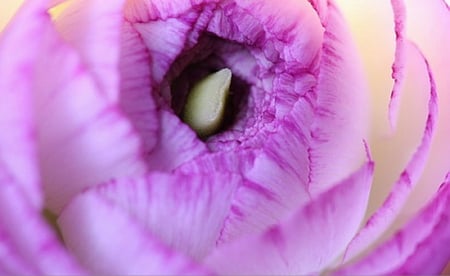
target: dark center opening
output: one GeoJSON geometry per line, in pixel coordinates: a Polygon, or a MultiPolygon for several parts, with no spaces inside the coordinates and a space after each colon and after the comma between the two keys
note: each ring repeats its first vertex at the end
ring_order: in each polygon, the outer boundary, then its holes
{"type": "Polygon", "coordinates": [[[214,135],[224,132],[233,128],[237,121],[244,116],[248,106],[248,100],[251,88],[251,84],[246,81],[233,70],[235,66],[226,57],[244,49],[239,44],[224,40],[210,34],[206,34],[199,39],[199,43],[194,47],[183,52],[174,62],[168,76],[168,80],[170,84],[171,106],[174,112],[182,121],[182,114],[189,93],[194,85],[207,76],[212,74],[224,68],[229,68],[233,73],[229,92],[224,113],[224,118],[219,129],[213,134],[207,137],[200,137],[205,140],[214,135]]]}

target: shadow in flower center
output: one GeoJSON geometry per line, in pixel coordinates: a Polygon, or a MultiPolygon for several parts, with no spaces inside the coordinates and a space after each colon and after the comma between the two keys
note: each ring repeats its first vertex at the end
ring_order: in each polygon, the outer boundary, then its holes
{"type": "Polygon", "coordinates": [[[232,129],[239,121],[245,117],[248,107],[248,101],[252,84],[234,71],[232,62],[227,62],[223,57],[224,54],[243,54],[242,48],[237,44],[226,42],[221,39],[207,35],[208,41],[213,41],[213,45],[202,44],[194,49],[185,53],[182,57],[175,61],[174,65],[168,75],[172,77],[170,88],[171,106],[175,114],[183,120],[182,115],[186,102],[188,96],[193,86],[206,77],[223,68],[230,67],[232,71],[231,83],[226,102],[223,119],[217,131],[211,135],[201,138],[206,140],[212,136],[232,129]],[[182,66],[186,57],[194,58],[188,65],[182,66]],[[203,55],[197,56],[196,53],[202,48],[203,55]],[[224,48],[228,49],[225,53],[221,52],[224,48]],[[180,72],[180,67],[183,68],[180,72]]]}

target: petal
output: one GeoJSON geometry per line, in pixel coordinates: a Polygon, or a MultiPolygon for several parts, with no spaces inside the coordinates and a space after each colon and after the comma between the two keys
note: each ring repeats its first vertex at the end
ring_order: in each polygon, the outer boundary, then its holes
{"type": "Polygon", "coordinates": [[[295,212],[290,218],[277,225],[271,227],[263,233],[246,237],[231,244],[220,247],[205,260],[206,264],[217,273],[230,275],[243,274],[247,275],[280,274],[295,274],[300,275],[316,273],[332,262],[341,253],[356,231],[363,217],[367,203],[373,172],[373,163],[369,162],[355,173],[295,212]]]}
{"type": "MultiPolygon", "coordinates": [[[[163,244],[146,229],[129,216],[120,206],[115,204],[99,193],[89,192],[75,197],[63,211],[58,221],[66,244],[79,260],[95,274],[110,275],[182,275],[186,274],[201,275],[208,272],[187,258],[167,247],[163,244]]],[[[165,217],[166,222],[169,217],[165,217]]]]}
{"type": "Polygon", "coordinates": [[[360,144],[366,137],[368,130],[368,115],[367,111],[368,105],[368,89],[359,58],[345,21],[332,3],[329,3],[324,23],[325,32],[320,61],[317,84],[314,91],[308,95],[308,100],[312,102],[315,117],[310,130],[311,140],[308,151],[311,171],[309,175],[310,179],[309,190],[312,194],[319,194],[344,177],[360,165],[364,157],[364,151],[360,144]]]}
{"type": "Polygon", "coordinates": [[[134,127],[141,137],[144,152],[148,153],[156,146],[159,127],[159,117],[157,105],[152,94],[152,83],[149,62],[151,63],[150,56],[139,34],[133,27],[131,23],[125,22],[122,27],[121,34],[121,45],[119,62],[120,80],[120,105],[129,119],[130,119],[134,127]]]}
{"type": "Polygon", "coordinates": [[[433,0],[426,3],[419,1],[407,1],[407,9],[408,15],[407,28],[408,36],[423,52],[430,64],[436,84],[436,88],[439,99],[439,117],[437,126],[429,159],[425,170],[418,185],[414,190],[405,206],[403,214],[408,218],[414,214],[431,199],[437,186],[450,167],[450,143],[448,143],[450,135],[450,124],[447,122],[450,117],[450,110],[447,105],[450,101],[450,80],[448,77],[448,64],[450,64],[450,28],[450,13],[443,0],[433,0]]]}
{"type": "Polygon", "coordinates": [[[33,78],[32,73],[41,39],[34,38],[34,34],[43,32],[45,28],[45,18],[41,15],[44,8],[42,3],[28,3],[22,7],[18,13],[1,35],[0,42],[0,95],[1,99],[0,104],[0,167],[15,177],[17,182],[34,206],[38,207],[42,206],[42,194],[39,187],[37,161],[35,125],[33,121],[33,97],[31,93],[33,86],[33,78]],[[33,20],[34,24],[29,24],[29,20],[33,20]],[[21,51],[17,51],[17,47],[21,47],[21,51]]]}
{"type": "Polygon", "coordinates": [[[37,274],[33,264],[27,263],[20,255],[15,247],[13,242],[7,233],[0,227],[0,271],[1,275],[28,275],[37,274]]]}
{"type": "Polygon", "coordinates": [[[215,245],[230,207],[231,197],[241,179],[237,175],[219,173],[209,174],[182,174],[178,173],[173,175],[153,173],[145,177],[114,182],[103,185],[89,192],[101,195],[128,212],[143,226],[167,245],[196,259],[200,259],[207,255],[215,245]]]}
{"type": "Polygon", "coordinates": [[[361,260],[356,263],[338,270],[335,274],[350,275],[381,275],[387,274],[394,275],[417,274],[424,274],[431,275],[440,273],[450,259],[450,249],[448,246],[450,239],[450,210],[448,207],[450,203],[450,178],[447,178],[446,182],[443,184],[433,200],[411,221],[402,229],[398,232],[389,240],[361,260]]]}
{"type": "Polygon", "coordinates": [[[389,104],[389,120],[392,128],[395,129],[398,118],[398,115],[400,103],[400,93],[403,88],[405,80],[406,70],[406,46],[407,42],[405,36],[406,15],[405,4],[403,0],[391,0],[391,3],[394,15],[395,29],[396,38],[395,43],[395,53],[394,62],[392,66],[392,76],[394,83],[389,104]]]}
{"type": "Polygon", "coordinates": [[[408,196],[416,184],[423,171],[430,149],[432,137],[434,133],[437,115],[437,100],[436,89],[433,75],[427,61],[420,52],[414,45],[409,44],[407,45],[417,52],[422,58],[426,67],[430,84],[430,97],[428,105],[428,115],[421,143],[407,165],[394,185],[390,193],[382,205],[369,219],[364,226],[351,242],[348,247],[344,256],[344,262],[354,257],[379,237],[391,224],[395,219],[403,206],[408,196]]]}
{"type": "Polygon", "coordinates": [[[0,269],[4,269],[13,274],[23,274],[21,273],[44,275],[79,275],[84,273],[80,266],[76,263],[62,246],[55,234],[44,221],[39,210],[30,205],[28,200],[19,189],[13,178],[0,169],[0,181],[1,185],[0,190],[0,248],[7,248],[6,252],[2,250],[1,255],[5,254],[7,256],[2,256],[0,263],[0,269]]]}
{"type": "MultiPolygon", "coordinates": [[[[102,95],[90,73],[83,65],[78,55],[67,46],[58,36],[52,25],[50,17],[46,16],[46,30],[40,34],[45,41],[40,49],[39,56],[34,73],[35,81],[35,105],[38,128],[39,153],[41,169],[41,174],[47,199],[46,203],[52,211],[57,212],[71,197],[82,189],[119,176],[143,173],[146,169],[142,159],[143,155],[139,138],[121,112],[119,106],[102,95]]],[[[28,40],[34,40],[31,35],[28,40]]]]}
{"type": "MultiPolygon", "coordinates": [[[[271,225],[278,223],[295,209],[311,200],[311,196],[308,192],[308,176],[310,172],[307,148],[311,138],[307,136],[308,131],[307,127],[310,123],[313,111],[311,105],[301,98],[295,105],[290,114],[286,116],[285,120],[280,120],[279,125],[272,134],[268,132],[261,143],[261,149],[252,153],[239,152],[239,158],[248,160],[246,165],[244,161],[240,167],[245,179],[234,195],[232,210],[222,232],[221,242],[227,242],[243,235],[262,231],[271,225]]],[[[229,155],[235,155],[234,151],[229,155]]]]}
{"type": "Polygon", "coordinates": [[[102,94],[112,100],[117,100],[119,89],[119,76],[117,68],[119,58],[121,25],[123,16],[122,11],[124,0],[119,0],[109,1],[107,5],[102,0],[78,0],[74,1],[68,1],[62,13],[56,18],[55,23],[57,29],[65,40],[78,52],[83,63],[93,75],[98,86],[102,94]]]}
{"type": "Polygon", "coordinates": [[[198,139],[195,133],[188,126],[183,123],[172,113],[165,111],[160,111],[160,130],[158,134],[158,142],[152,151],[148,154],[148,165],[150,169],[164,171],[171,171],[186,162],[191,160],[200,155],[207,153],[208,151],[204,143],[198,139]]]}

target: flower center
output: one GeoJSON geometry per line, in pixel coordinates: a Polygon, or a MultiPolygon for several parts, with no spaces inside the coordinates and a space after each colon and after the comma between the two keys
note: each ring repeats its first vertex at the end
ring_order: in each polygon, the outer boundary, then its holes
{"type": "MultiPolygon", "coordinates": [[[[201,139],[211,141],[211,138],[219,136],[223,133],[235,130],[248,114],[248,105],[254,85],[240,73],[238,69],[245,67],[231,59],[235,56],[250,58],[242,46],[235,43],[225,41],[212,35],[205,34],[194,48],[185,51],[175,60],[166,77],[166,83],[170,83],[170,105],[174,113],[178,115],[180,119],[193,129],[201,139]]],[[[166,91],[164,82],[160,91],[166,91]]],[[[248,61],[245,65],[250,66],[248,61]]]]}
{"type": "Polygon", "coordinates": [[[195,84],[189,93],[184,108],[182,116],[183,121],[189,125],[201,138],[207,137],[217,132],[220,128],[222,124],[224,115],[224,111],[226,107],[226,102],[230,87],[232,75],[231,70],[227,68],[221,70],[207,76],[195,84]]]}

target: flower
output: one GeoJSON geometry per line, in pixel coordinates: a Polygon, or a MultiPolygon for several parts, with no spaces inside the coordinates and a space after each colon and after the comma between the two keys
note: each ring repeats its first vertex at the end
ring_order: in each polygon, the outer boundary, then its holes
{"type": "MultiPolygon", "coordinates": [[[[407,81],[409,61],[423,74],[423,89],[427,94],[427,112],[418,147],[399,176],[386,200],[359,230],[369,199],[375,163],[364,140],[369,137],[368,90],[358,55],[345,21],[334,2],[288,0],[280,4],[271,0],[125,1],[75,0],[63,3],[63,10],[54,20],[47,11],[56,4],[43,0],[26,1],[0,37],[0,234],[0,273],[5,274],[310,274],[331,270],[336,274],[439,273],[449,261],[449,180],[448,176],[433,198],[396,234],[367,254],[362,254],[393,222],[422,174],[436,129],[437,113],[437,90],[442,83],[422,49],[408,41],[405,29],[407,11],[402,1],[392,0],[396,31],[393,93],[390,108],[392,126],[396,125],[402,87],[407,81]],[[211,108],[218,115],[219,126],[206,134],[192,125],[185,114],[199,111],[191,107],[191,95],[195,92],[195,107],[210,102],[203,86],[222,98],[210,101],[227,107],[211,108]],[[43,218],[42,211],[48,216],[56,216],[58,235],[43,218]],[[232,77],[217,78],[231,70],[232,77]]],[[[429,12],[445,12],[438,17],[444,23],[450,20],[445,2],[435,1],[429,12]]]]}

